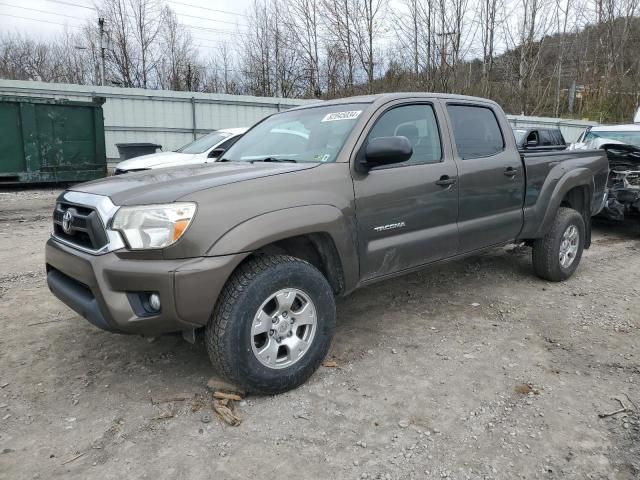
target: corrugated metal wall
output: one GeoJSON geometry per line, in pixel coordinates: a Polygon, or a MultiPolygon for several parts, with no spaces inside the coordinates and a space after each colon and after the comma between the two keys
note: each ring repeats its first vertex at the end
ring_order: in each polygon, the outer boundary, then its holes
{"type": "Polygon", "coordinates": [[[582,132],[590,126],[596,126],[597,122],[552,118],[554,117],[531,117],[525,116],[507,115],[509,121],[514,128],[520,127],[523,128],[535,127],[558,128],[561,130],[566,142],[570,143],[575,142],[582,132]]]}
{"type": "MultiPolygon", "coordinates": [[[[215,94],[75,85],[25,81],[0,80],[0,94],[62,98],[85,101],[95,96],[105,97],[104,111],[107,158],[113,162],[118,158],[116,143],[148,142],[160,144],[165,151],[175,149],[193,140],[195,135],[201,135],[215,129],[250,126],[263,117],[280,110],[315,101],[215,94]]],[[[560,127],[567,142],[574,142],[583,130],[597,122],[591,122],[543,117],[531,117],[507,115],[513,127],[560,127]]]]}
{"type": "Polygon", "coordinates": [[[314,101],[214,94],[75,85],[25,81],[0,80],[0,94],[69,99],[86,101],[96,96],[103,97],[107,100],[103,104],[107,158],[112,161],[118,160],[117,143],[147,142],[161,144],[164,150],[173,150],[191,141],[198,136],[215,129],[250,126],[262,118],[275,112],[314,101]]]}

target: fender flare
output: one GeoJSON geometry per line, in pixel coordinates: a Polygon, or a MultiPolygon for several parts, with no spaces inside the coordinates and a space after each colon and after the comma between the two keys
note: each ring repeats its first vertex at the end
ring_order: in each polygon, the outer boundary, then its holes
{"type": "Polygon", "coordinates": [[[348,219],[353,217],[344,214],[341,210],[332,205],[322,204],[299,206],[264,213],[246,220],[230,229],[218,238],[207,251],[206,256],[220,256],[255,251],[269,244],[292,237],[321,233],[325,233],[330,236],[336,248],[342,267],[346,289],[350,290],[356,285],[359,272],[359,264],[355,232],[356,228],[348,219]]]}
{"type": "Polygon", "coordinates": [[[552,192],[537,232],[534,238],[539,238],[545,235],[550,229],[555,217],[556,213],[567,193],[574,188],[579,187],[587,187],[586,197],[583,199],[585,211],[580,213],[585,217],[585,223],[591,218],[592,200],[592,193],[594,189],[592,173],[586,168],[579,168],[566,173],[557,182],[552,192]]]}

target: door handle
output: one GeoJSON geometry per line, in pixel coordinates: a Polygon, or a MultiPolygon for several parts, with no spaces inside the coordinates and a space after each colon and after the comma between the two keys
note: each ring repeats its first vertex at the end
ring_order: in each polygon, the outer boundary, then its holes
{"type": "Polygon", "coordinates": [[[439,180],[435,182],[437,184],[435,185],[444,186],[442,187],[450,186],[456,183],[456,181],[457,181],[455,177],[450,177],[447,175],[442,175],[439,180]]]}
{"type": "Polygon", "coordinates": [[[507,167],[504,172],[503,172],[505,176],[511,177],[515,176],[518,172],[518,169],[516,169],[512,167],[507,167]]]}

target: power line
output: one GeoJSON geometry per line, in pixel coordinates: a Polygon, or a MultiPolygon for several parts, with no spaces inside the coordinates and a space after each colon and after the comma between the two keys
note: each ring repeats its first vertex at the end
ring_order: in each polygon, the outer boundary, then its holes
{"type": "Polygon", "coordinates": [[[76,3],[67,2],[63,0],[44,0],[54,3],[60,4],[82,8],[93,10],[95,10],[95,7],[84,5],[74,4],[76,3]]]}
{"type": "Polygon", "coordinates": [[[176,15],[179,16],[197,19],[201,20],[205,19],[207,20],[214,21],[227,24],[236,25],[247,26],[243,24],[239,24],[235,22],[227,21],[216,19],[210,19],[206,17],[191,15],[176,12],[176,15]]]}
{"type": "Polygon", "coordinates": [[[26,10],[52,15],[61,16],[66,18],[70,18],[82,20],[86,20],[86,18],[57,13],[55,12],[51,12],[44,10],[27,7],[20,6],[7,3],[0,3],[0,5],[5,5],[10,7],[15,8],[26,10]]]}
{"type": "MultiPolygon", "coordinates": [[[[57,22],[52,20],[40,19],[10,14],[0,13],[0,16],[4,16],[14,18],[45,23],[79,29],[85,28],[83,26],[57,22]]],[[[210,32],[216,34],[238,36],[245,36],[242,33],[225,30],[215,29],[204,27],[200,27],[187,24],[182,25],[186,27],[201,30],[205,33],[210,32]]],[[[82,20],[86,20],[88,19],[77,17],[72,17],[61,15],[69,18],[73,18],[82,20]]],[[[199,39],[202,40],[215,42],[215,39],[199,39]]]]}
{"type": "Polygon", "coordinates": [[[4,16],[14,18],[33,21],[37,21],[39,22],[52,24],[59,25],[67,27],[76,28],[82,29],[84,27],[77,25],[72,25],[53,21],[41,19],[38,19],[26,17],[15,15],[10,14],[0,13],[0,16],[4,16]]]}
{"type": "MultiPolygon", "coordinates": [[[[235,25],[241,25],[234,22],[217,19],[204,16],[198,16],[179,13],[175,12],[177,16],[182,16],[196,19],[235,25]]],[[[44,0],[46,1],[71,6],[93,10],[97,12],[99,10],[94,6],[81,5],[74,3],[62,0],[44,0]]],[[[218,29],[218,30],[205,27],[200,27],[182,23],[184,26],[204,30],[210,30],[216,33],[236,34],[236,32],[218,29]]],[[[241,14],[237,14],[233,12],[230,12],[192,5],[184,4],[181,2],[172,2],[197,8],[201,8],[212,11],[233,14],[242,16],[241,14]]],[[[134,16],[128,13],[123,14],[129,18],[134,18],[134,16]]],[[[67,16],[70,18],[80,18],[78,17],[74,17],[55,13],[55,15],[67,16]]],[[[53,12],[40,11],[43,13],[51,13],[53,12]]],[[[16,7],[19,8],[27,8],[25,7],[16,7]]]]}
{"type": "Polygon", "coordinates": [[[186,27],[207,32],[219,33],[220,34],[240,36],[241,36],[243,37],[247,35],[244,33],[231,31],[231,30],[216,29],[207,27],[202,27],[189,24],[183,24],[185,23],[181,24],[186,27]]]}
{"type": "Polygon", "coordinates": [[[245,14],[223,10],[200,6],[174,0],[166,0],[170,3],[201,9],[210,11],[218,13],[222,13],[232,15],[247,17],[247,15],[245,14]]]}

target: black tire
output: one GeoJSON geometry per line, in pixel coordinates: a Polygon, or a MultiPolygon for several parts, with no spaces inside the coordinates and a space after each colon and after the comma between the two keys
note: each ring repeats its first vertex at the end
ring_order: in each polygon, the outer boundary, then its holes
{"type": "Polygon", "coordinates": [[[559,208],[550,230],[543,238],[534,240],[532,253],[533,265],[536,275],[546,280],[556,282],[565,280],[572,276],[579,264],[583,252],[585,241],[585,226],[583,217],[579,212],[570,208],[563,207],[559,208]],[[565,267],[561,263],[559,257],[564,234],[571,226],[577,227],[578,235],[578,248],[571,264],[565,267]]]}
{"type": "Polygon", "coordinates": [[[334,295],[328,282],[321,272],[306,261],[284,255],[267,255],[251,258],[239,267],[228,280],[218,300],[212,317],[205,330],[205,342],[210,359],[219,373],[228,380],[242,387],[248,392],[263,394],[278,394],[297,387],[306,381],[317,369],[328,352],[335,327],[336,312],[334,295]],[[289,367],[277,369],[269,368],[259,361],[253,351],[251,331],[255,315],[268,298],[280,289],[294,288],[303,291],[314,304],[316,316],[316,331],[305,354],[289,367]]]}

